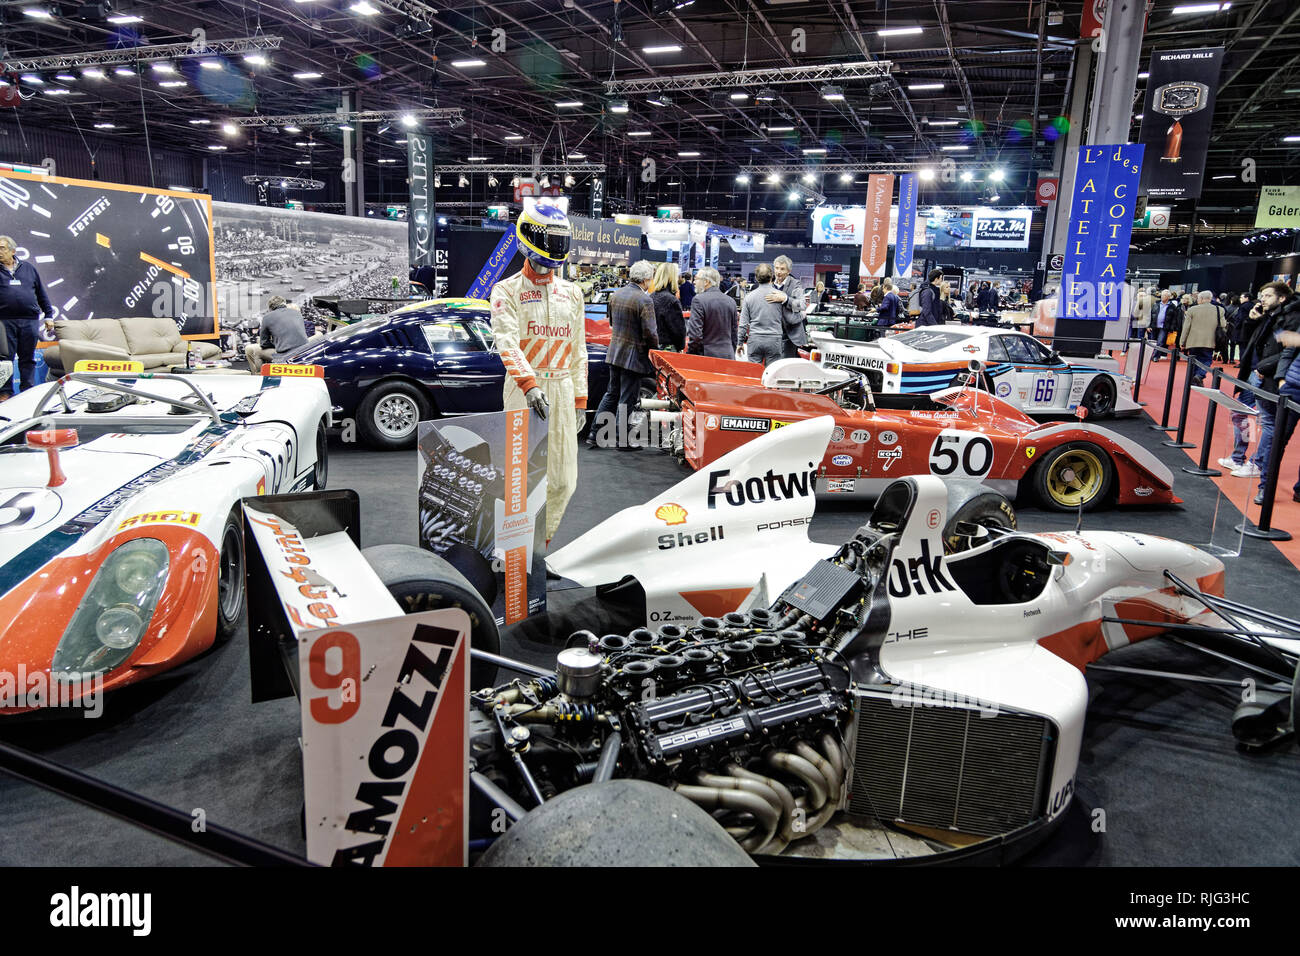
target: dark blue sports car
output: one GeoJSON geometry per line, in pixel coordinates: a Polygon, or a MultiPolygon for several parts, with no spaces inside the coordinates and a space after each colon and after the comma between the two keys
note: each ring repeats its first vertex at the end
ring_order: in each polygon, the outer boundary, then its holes
{"type": "MultiPolygon", "coordinates": [[[[501,410],[505,369],[493,343],[488,301],[471,299],[445,299],[412,304],[388,315],[366,319],[334,331],[293,351],[286,362],[321,365],[332,402],[342,408],[342,417],[355,418],[360,437],[374,447],[390,449],[410,447],[415,443],[418,421],[441,416],[501,410]]],[[[588,407],[594,409],[607,386],[606,346],[588,342],[588,407]]]]}

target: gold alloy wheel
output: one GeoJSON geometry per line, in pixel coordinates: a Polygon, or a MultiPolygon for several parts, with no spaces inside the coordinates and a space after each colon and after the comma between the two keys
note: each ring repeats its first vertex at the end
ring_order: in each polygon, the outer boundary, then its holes
{"type": "Polygon", "coordinates": [[[1046,479],[1048,493],[1058,505],[1071,508],[1088,504],[1102,489],[1105,479],[1105,465],[1096,453],[1081,448],[1067,450],[1051,464],[1046,479]]]}

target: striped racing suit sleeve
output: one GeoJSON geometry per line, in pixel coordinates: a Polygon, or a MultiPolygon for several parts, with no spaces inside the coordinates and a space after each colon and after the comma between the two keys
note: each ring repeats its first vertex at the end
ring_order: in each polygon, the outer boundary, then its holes
{"type": "Polygon", "coordinates": [[[587,408],[588,382],[587,351],[585,341],[585,312],[583,296],[579,287],[575,283],[571,287],[576,313],[576,318],[573,323],[573,347],[570,353],[570,365],[575,401],[575,408],[582,409],[587,408]]]}

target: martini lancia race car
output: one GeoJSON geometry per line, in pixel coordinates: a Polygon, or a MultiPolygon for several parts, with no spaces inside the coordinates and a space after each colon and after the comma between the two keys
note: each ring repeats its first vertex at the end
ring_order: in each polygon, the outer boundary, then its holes
{"type": "Polygon", "coordinates": [[[0,403],[0,673],[14,681],[7,696],[0,680],[0,715],[57,703],[73,706],[86,695],[125,686],[183,663],[231,632],[244,608],[244,557],[238,502],[246,495],[324,487],[327,474],[326,433],[331,411],[323,381],[308,368],[267,365],[264,376],[142,374],[138,363],[78,363],[104,372],[75,372],[0,403]]]}
{"type": "Polygon", "coordinates": [[[1010,859],[1050,833],[1072,802],[1088,697],[1084,668],[1116,648],[1168,632],[1269,677],[1269,691],[1237,709],[1232,728],[1248,745],[1277,745],[1292,736],[1298,623],[1247,612],[1223,598],[1223,564],[1178,540],[1119,532],[1020,533],[1008,501],[976,483],[917,476],[891,482],[865,523],[839,545],[808,540],[815,499],[806,481],[781,482],[783,471],[820,458],[837,424],[825,415],[765,435],[646,502],[615,514],[548,561],[560,581],[595,586],[633,581],[679,591],[694,612],[613,625],[606,604],[570,606],[551,669],[500,656],[493,617],[465,579],[428,552],[392,545],[356,550],[356,501],[340,508],[340,491],[248,501],[248,527],[264,562],[248,562],[258,626],[251,628],[253,665],[289,671],[253,677],[253,686],[301,694],[308,854],[314,862],[373,865],[468,861],[473,840],[486,864],[746,863],[747,859],[900,860],[1010,859]],[[304,629],[290,612],[299,605],[290,556],[351,587],[337,603],[338,627],[304,629]],[[365,674],[366,692],[350,698],[340,689],[347,674],[365,674]],[[333,648],[342,649],[342,671],[327,662],[333,648]],[[471,709],[446,704],[468,695],[471,709]]]}
{"type": "Polygon", "coordinates": [[[917,329],[883,337],[869,343],[834,338],[824,332],[813,332],[809,356],[816,361],[862,371],[876,393],[928,394],[966,380],[971,359],[984,364],[977,384],[1018,408],[1032,415],[1063,415],[1084,408],[1092,419],[1139,412],[1140,406],[1132,400],[1133,379],[1120,373],[1115,360],[1100,358],[1077,364],[1068,361],[1030,335],[1008,329],[944,326],[917,329]]]}
{"type": "Polygon", "coordinates": [[[1011,498],[1021,494],[1055,510],[1091,509],[1107,502],[1122,504],[1177,503],[1171,471],[1148,450],[1119,434],[1082,422],[1040,424],[998,396],[973,387],[944,388],[931,394],[875,393],[863,373],[801,359],[781,359],[765,369],[754,363],[675,353],[653,352],[660,400],[667,402],[680,427],[674,434],[674,448],[690,466],[699,470],[748,440],[800,420],[830,414],[837,423],[822,461],[809,466],[815,473],[818,493],[850,497],[873,497],[898,476],[920,474],[980,480],[1011,498]]]}

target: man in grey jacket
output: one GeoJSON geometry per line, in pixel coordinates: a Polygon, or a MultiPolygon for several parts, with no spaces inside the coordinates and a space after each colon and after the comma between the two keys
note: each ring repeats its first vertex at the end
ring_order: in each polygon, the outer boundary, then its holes
{"type": "Polygon", "coordinates": [[[687,329],[687,353],[722,358],[733,358],[736,350],[737,307],[733,299],[719,290],[720,276],[716,269],[705,267],[696,272],[696,285],[697,291],[692,303],[687,329]]]}
{"type": "Polygon", "coordinates": [[[783,357],[796,357],[798,347],[807,346],[804,319],[807,303],[801,281],[791,275],[792,261],[782,254],[773,261],[774,289],[768,293],[767,300],[781,304],[783,312],[783,357]]]}
{"type": "Polygon", "coordinates": [[[771,295],[777,289],[773,284],[773,269],[765,264],[760,264],[755,270],[756,287],[745,296],[740,313],[739,342],[746,347],[748,360],[766,366],[772,361],[783,357],[786,331],[784,300],[771,295]]]}
{"type": "Polygon", "coordinates": [[[275,361],[308,341],[302,313],[296,308],[288,305],[282,296],[272,296],[268,303],[270,311],[263,317],[260,328],[260,344],[251,343],[244,349],[251,373],[258,374],[265,363],[275,361]]]}

